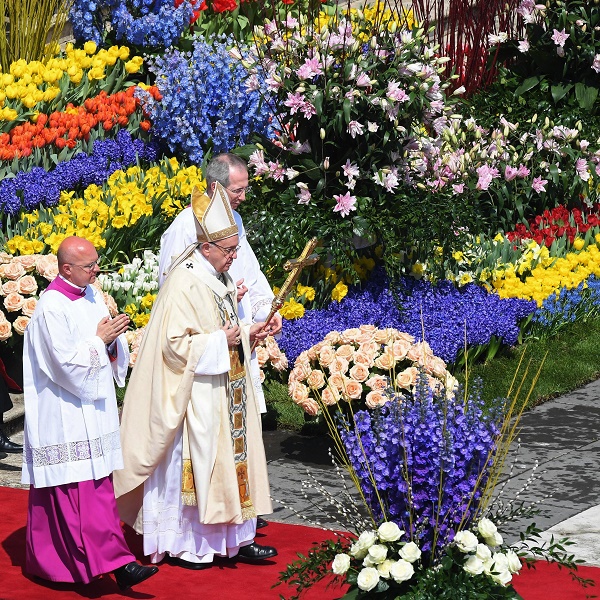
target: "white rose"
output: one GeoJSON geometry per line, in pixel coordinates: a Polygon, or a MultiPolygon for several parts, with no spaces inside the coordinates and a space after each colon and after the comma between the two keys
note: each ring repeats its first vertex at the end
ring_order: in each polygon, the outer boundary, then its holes
{"type": "Polygon", "coordinates": [[[401,557],[409,563],[413,563],[417,561],[421,556],[421,552],[416,543],[412,542],[409,542],[400,549],[399,553],[401,557]]]}
{"type": "Polygon", "coordinates": [[[350,557],[346,554],[337,554],[334,559],[332,563],[332,570],[335,575],[341,575],[345,574],[348,570],[350,566],[350,557]]]}
{"type": "Polygon", "coordinates": [[[478,543],[477,546],[476,551],[476,555],[480,560],[485,561],[491,558],[491,551],[489,547],[485,544],[478,543]]]}
{"type": "Polygon", "coordinates": [[[477,575],[481,574],[484,570],[484,564],[482,560],[475,555],[472,555],[467,558],[463,567],[464,570],[471,575],[477,575]]]}
{"type": "Polygon", "coordinates": [[[378,544],[375,544],[369,548],[368,552],[368,556],[373,565],[380,564],[386,559],[388,550],[386,546],[378,544]]]}
{"type": "Polygon", "coordinates": [[[505,571],[496,572],[491,575],[492,580],[501,585],[504,586],[508,585],[512,579],[512,574],[507,570],[503,570],[505,571]]]}
{"type": "Polygon", "coordinates": [[[399,539],[404,535],[404,531],[400,529],[396,523],[392,522],[384,522],[379,526],[378,530],[378,534],[380,541],[385,542],[393,542],[399,539]]]}
{"type": "Polygon", "coordinates": [[[358,559],[363,559],[367,554],[368,550],[377,540],[377,536],[375,532],[371,531],[366,531],[361,534],[356,542],[351,546],[350,551],[350,555],[358,559]]]}
{"type": "Polygon", "coordinates": [[[357,584],[359,588],[364,591],[369,591],[373,589],[379,584],[380,576],[376,568],[371,567],[367,567],[362,569],[357,578],[357,584]]]}
{"type": "Polygon", "coordinates": [[[493,535],[489,537],[485,537],[484,540],[488,545],[494,547],[499,546],[503,543],[503,539],[502,535],[498,532],[496,531],[493,535]]]}
{"type": "Polygon", "coordinates": [[[517,573],[521,570],[522,566],[521,560],[517,554],[513,550],[508,550],[506,554],[508,564],[508,568],[509,572],[513,574],[517,573]]]}
{"type": "Polygon", "coordinates": [[[405,560],[401,559],[391,566],[389,572],[391,577],[398,583],[410,580],[414,573],[414,569],[411,563],[405,560]]]}
{"type": "Polygon", "coordinates": [[[381,577],[385,579],[389,579],[390,575],[390,568],[394,562],[394,561],[387,559],[380,563],[376,567],[381,577]]]}
{"type": "Polygon", "coordinates": [[[475,551],[478,544],[478,540],[476,536],[470,531],[464,530],[456,533],[454,540],[457,546],[461,552],[466,553],[470,553],[475,551]]]}
{"type": "Polygon", "coordinates": [[[491,538],[497,531],[495,524],[490,520],[486,518],[482,518],[478,524],[478,530],[480,534],[481,534],[483,538],[491,538]]]}

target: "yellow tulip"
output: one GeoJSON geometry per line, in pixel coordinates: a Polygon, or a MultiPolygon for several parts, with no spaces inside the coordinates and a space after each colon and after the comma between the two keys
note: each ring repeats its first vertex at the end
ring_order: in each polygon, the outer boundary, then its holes
{"type": "Polygon", "coordinates": [[[88,41],[84,44],[83,48],[86,53],[90,55],[92,55],[96,53],[97,47],[96,43],[92,41],[88,41]]]}

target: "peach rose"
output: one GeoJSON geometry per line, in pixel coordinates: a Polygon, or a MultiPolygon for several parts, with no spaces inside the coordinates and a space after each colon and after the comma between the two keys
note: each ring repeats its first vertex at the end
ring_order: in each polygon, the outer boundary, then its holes
{"type": "Polygon", "coordinates": [[[349,361],[353,361],[355,351],[353,346],[349,344],[343,344],[336,349],[336,355],[349,361]]]}
{"type": "Polygon", "coordinates": [[[331,375],[328,379],[328,385],[340,391],[344,389],[345,381],[345,377],[340,373],[336,373],[331,375]]]}
{"type": "Polygon", "coordinates": [[[356,328],[349,328],[342,332],[341,335],[342,341],[347,342],[345,343],[353,342],[357,341],[361,334],[360,329],[356,328]]]}
{"type": "Polygon", "coordinates": [[[437,379],[429,375],[427,375],[427,382],[430,389],[435,393],[440,393],[443,389],[443,383],[437,379]]]}
{"type": "Polygon", "coordinates": [[[350,377],[359,382],[363,382],[367,380],[370,374],[368,369],[364,364],[357,363],[350,369],[349,373],[350,377]]]}
{"type": "Polygon", "coordinates": [[[31,319],[27,316],[21,315],[13,322],[13,328],[18,334],[23,335],[27,326],[31,319]]]}
{"type": "Polygon", "coordinates": [[[10,263],[14,257],[6,252],[2,251],[1,253],[0,251],[0,265],[10,263]]]}
{"type": "Polygon", "coordinates": [[[319,370],[313,370],[310,374],[306,379],[306,382],[309,387],[313,389],[320,389],[325,386],[325,378],[323,372],[319,370]]]}
{"type": "Polygon", "coordinates": [[[312,347],[307,351],[307,355],[310,361],[315,360],[319,357],[318,356],[320,351],[324,345],[325,345],[323,341],[322,341],[312,347]]]}
{"type": "Polygon", "coordinates": [[[308,387],[301,383],[297,382],[292,382],[288,388],[289,393],[293,400],[298,404],[300,404],[308,399],[310,391],[308,387]]]}
{"type": "Polygon", "coordinates": [[[17,280],[19,288],[19,292],[24,295],[32,295],[37,292],[38,286],[36,279],[30,275],[26,275],[17,280]]]}
{"type": "Polygon", "coordinates": [[[380,369],[385,371],[389,371],[394,367],[395,361],[394,357],[391,351],[385,350],[375,361],[375,366],[380,369]]]}
{"type": "Polygon", "coordinates": [[[398,374],[396,378],[396,386],[399,388],[409,390],[416,384],[418,378],[419,370],[415,367],[409,367],[398,374]]]}
{"type": "Polygon", "coordinates": [[[259,380],[261,384],[264,383],[265,379],[265,374],[263,370],[261,369],[259,369],[259,380]]]}
{"type": "Polygon", "coordinates": [[[13,292],[6,295],[4,302],[5,309],[9,312],[15,312],[21,309],[23,305],[25,299],[17,292],[13,292]]]}
{"type": "Polygon", "coordinates": [[[8,339],[8,338],[12,336],[12,327],[9,321],[5,318],[0,321],[0,341],[4,341],[8,339]]]}
{"type": "Polygon", "coordinates": [[[33,314],[37,305],[38,300],[34,297],[30,297],[25,299],[21,310],[24,315],[29,317],[33,316],[33,314]]]}
{"type": "Polygon", "coordinates": [[[375,334],[378,328],[374,325],[368,324],[364,324],[359,327],[359,328],[361,332],[375,334]]]}
{"type": "Polygon", "coordinates": [[[374,358],[373,354],[367,353],[359,349],[355,354],[354,358],[355,364],[359,364],[363,365],[368,368],[372,367],[374,363],[374,358]]]}
{"type": "Polygon", "coordinates": [[[268,352],[269,356],[271,360],[275,360],[279,359],[281,355],[281,351],[279,347],[277,342],[273,336],[269,335],[265,340],[265,346],[268,352]]]}
{"type": "Polygon", "coordinates": [[[356,341],[359,345],[364,343],[368,343],[369,342],[374,341],[374,333],[368,332],[362,332],[361,334],[356,341]]]}
{"type": "Polygon", "coordinates": [[[44,255],[39,258],[36,264],[36,268],[38,273],[48,281],[52,281],[58,274],[58,263],[56,255],[52,254],[47,254],[49,255],[44,255]]]}
{"type": "Polygon", "coordinates": [[[395,330],[390,328],[386,328],[384,329],[380,329],[375,332],[374,339],[377,343],[384,344],[393,341],[395,338],[395,330]]]}
{"type": "Polygon", "coordinates": [[[349,362],[345,358],[338,356],[329,364],[329,370],[331,374],[339,373],[344,374],[348,371],[349,366],[349,362]]]}
{"type": "Polygon", "coordinates": [[[380,390],[374,390],[369,392],[366,396],[365,403],[368,408],[373,409],[380,407],[388,401],[388,398],[385,397],[380,390]]]}
{"type": "Polygon", "coordinates": [[[325,336],[323,341],[328,343],[332,345],[334,344],[338,344],[342,341],[340,332],[336,331],[332,331],[325,335],[325,336]]]}
{"type": "Polygon", "coordinates": [[[2,293],[3,295],[7,295],[13,293],[18,293],[19,291],[19,283],[16,281],[6,281],[6,282],[2,284],[2,293]]]}
{"type": "Polygon", "coordinates": [[[319,406],[316,401],[311,398],[308,398],[299,403],[299,405],[308,415],[314,416],[318,414],[319,410],[319,406]]]}
{"type": "Polygon", "coordinates": [[[345,386],[343,391],[344,395],[351,399],[360,399],[362,395],[363,391],[363,387],[361,383],[352,379],[346,379],[345,386]]]}
{"type": "Polygon", "coordinates": [[[424,341],[418,342],[413,345],[407,354],[407,358],[414,362],[424,366],[426,362],[429,357],[433,356],[433,353],[428,343],[424,341]]]}
{"type": "Polygon", "coordinates": [[[443,381],[447,372],[446,367],[446,363],[440,358],[436,356],[431,356],[427,361],[425,367],[425,371],[431,374],[435,377],[443,381]]]}
{"type": "Polygon", "coordinates": [[[416,341],[415,340],[414,336],[405,332],[401,332],[397,331],[396,332],[395,340],[405,341],[411,344],[412,344],[416,341]]]}
{"type": "Polygon", "coordinates": [[[394,357],[397,361],[402,360],[406,357],[408,352],[412,346],[412,344],[404,340],[398,340],[393,343],[392,348],[392,352],[394,357]]]}
{"type": "Polygon", "coordinates": [[[357,350],[365,353],[373,357],[379,352],[381,348],[381,344],[374,341],[366,342],[359,345],[357,350]]]}
{"type": "Polygon", "coordinates": [[[5,279],[16,280],[25,275],[26,273],[25,269],[20,263],[16,262],[9,263],[0,265],[0,276],[5,279]]]}
{"type": "Polygon", "coordinates": [[[286,370],[288,367],[288,361],[287,357],[283,354],[281,354],[280,358],[276,360],[271,361],[271,364],[274,369],[279,372],[286,370]]]}
{"type": "Polygon", "coordinates": [[[323,366],[329,366],[336,356],[336,353],[332,346],[328,345],[324,345],[321,349],[319,353],[319,363],[323,366]]]}
{"type": "Polygon", "coordinates": [[[103,299],[108,309],[110,316],[113,317],[118,316],[119,312],[116,302],[112,296],[106,292],[102,292],[103,299]]]}
{"type": "Polygon", "coordinates": [[[31,255],[14,256],[13,261],[21,264],[26,271],[30,271],[34,269],[37,261],[40,255],[33,254],[31,255]]]}
{"type": "Polygon", "coordinates": [[[266,363],[269,358],[268,352],[264,346],[257,346],[256,349],[256,356],[258,361],[259,367],[263,367],[266,363]]]}
{"type": "Polygon", "coordinates": [[[365,382],[366,385],[373,390],[380,390],[385,389],[389,385],[387,377],[380,375],[374,375],[365,382]]]}
{"type": "Polygon", "coordinates": [[[339,400],[339,393],[337,389],[329,387],[326,387],[322,392],[321,398],[324,404],[328,406],[335,405],[339,400]]]}

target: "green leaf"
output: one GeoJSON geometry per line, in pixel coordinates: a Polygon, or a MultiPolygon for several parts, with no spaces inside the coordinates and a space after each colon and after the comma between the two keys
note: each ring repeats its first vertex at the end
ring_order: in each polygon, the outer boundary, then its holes
{"type": "Polygon", "coordinates": [[[579,82],[575,86],[575,93],[577,101],[580,107],[585,110],[590,110],[593,106],[598,96],[598,88],[589,86],[579,82]]]}
{"type": "Polygon", "coordinates": [[[552,97],[555,103],[557,103],[568,94],[568,92],[572,89],[573,85],[571,83],[566,85],[551,85],[551,91],[552,97]]]}
{"type": "Polygon", "coordinates": [[[538,76],[534,76],[527,79],[515,90],[515,96],[520,96],[524,93],[532,89],[537,86],[540,82],[542,78],[538,76]]]}
{"type": "Polygon", "coordinates": [[[343,104],[343,112],[346,124],[350,123],[351,117],[351,101],[347,98],[345,98],[343,104]]]}

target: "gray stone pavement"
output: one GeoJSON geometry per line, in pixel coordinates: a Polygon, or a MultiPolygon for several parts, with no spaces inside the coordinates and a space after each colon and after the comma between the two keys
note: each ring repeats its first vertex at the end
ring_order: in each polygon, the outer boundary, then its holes
{"type": "MultiPolygon", "coordinates": [[[[498,487],[503,487],[501,498],[506,501],[516,496],[527,503],[539,503],[540,515],[508,522],[501,530],[509,541],[516,539],[518,533],[534,520],[548,540],[551,535],[570,538],[575,544],[569,550],[590,565],[600,566],[600,380],[535,408],[523,416],[518,439],[508,456],[504,475],[498,487]]],[[[328,440],[324,437],[305,436],[283,431],[264,431],[264,437],[275,512],[267,518],[278,522],[304,523],[302,516],[312,523],[339,529],[339,522],[334,514],[324,515],[318,507],[330,504],[315,487],[320,485],[333,499],[344,500],[347,494],[359,504],[358,496],[348,478],[343,479],[333,465],[330,457],[328,440]]],[[[21,455],[12,454],[0,459],[0,486],[23,487],[20,483],[21,455]]],[[[5,415],[6,429],[13,441],[22,443],[22,401],[15,397],[15,408],[5,415]]]]}

